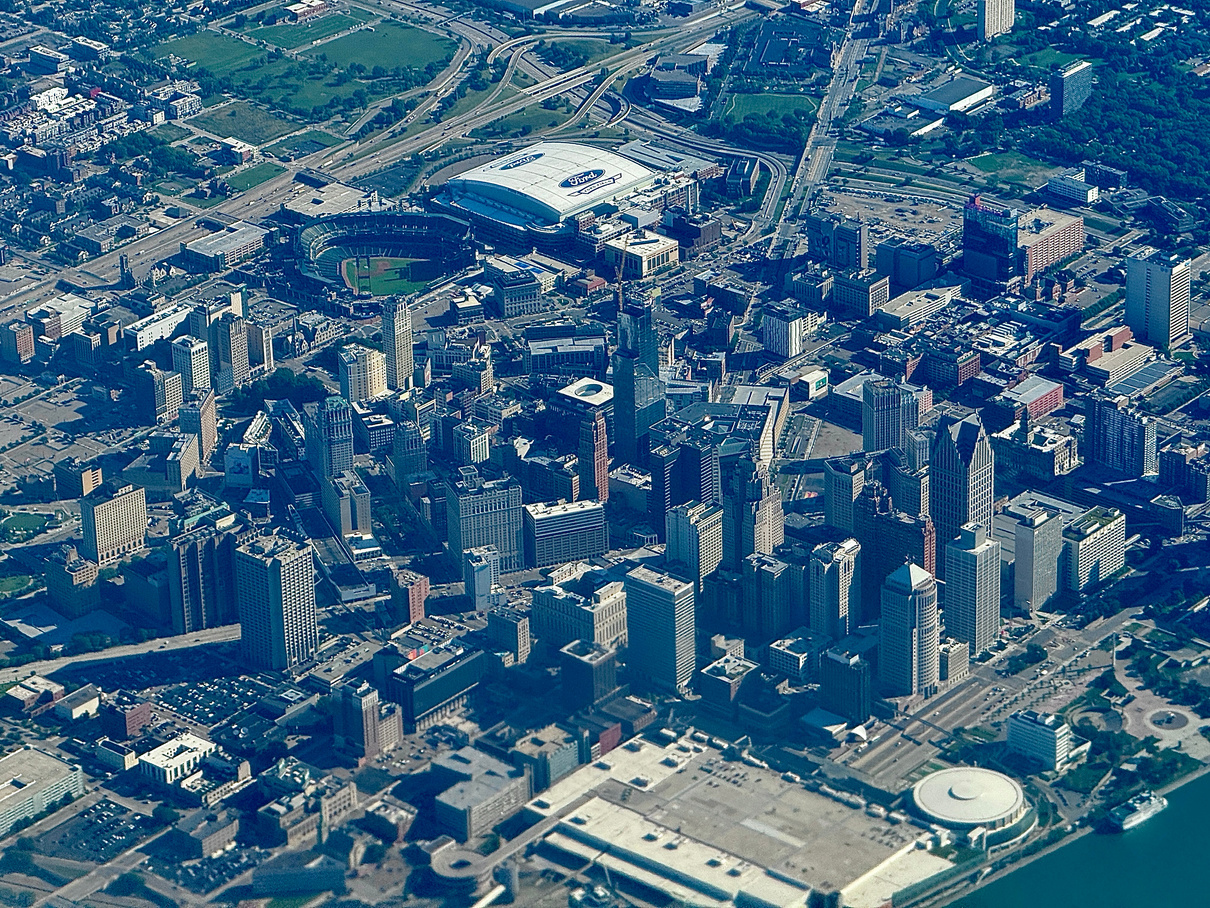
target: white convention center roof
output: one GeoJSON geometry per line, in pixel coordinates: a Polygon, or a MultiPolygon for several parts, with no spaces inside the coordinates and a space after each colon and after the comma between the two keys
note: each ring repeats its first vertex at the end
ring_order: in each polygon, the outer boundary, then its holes
{"type": "Polygon", "coordinates": [[[953,828],[970,828],[982,826],[994,829],[1014,822],[1024,813],[1025,801],[1022,788],[1016,781],[1001,773],[978,767],[957,767],[933,772],[914,786],[913,797],[919,810],[935,822],[953,828]]]}

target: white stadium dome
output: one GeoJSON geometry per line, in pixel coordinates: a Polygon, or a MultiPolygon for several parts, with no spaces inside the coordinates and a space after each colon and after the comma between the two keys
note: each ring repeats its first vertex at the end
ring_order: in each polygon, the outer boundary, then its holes
{"type": "Polygon", "coordinates": [[[504,215],[504,220],[536,222],[551,225],[652,184],[657,174],[638,163],[602,148],[569,143],[543,142],[451,178],[446,184],[446,191],[458,207],[484,214],[504,215]]]}
{"type": "Polygon", "coordinates": [[[937,771],[917,782],[912,791],[913,801],[920,814],[931,821],[951,829],[966,830],[982,827],[990,830],[999,829],[1017,822],[1026,813],[1027,805],[1021,785],[1008,776],[992,770],[976,767],[957,767],[937,771]]]}

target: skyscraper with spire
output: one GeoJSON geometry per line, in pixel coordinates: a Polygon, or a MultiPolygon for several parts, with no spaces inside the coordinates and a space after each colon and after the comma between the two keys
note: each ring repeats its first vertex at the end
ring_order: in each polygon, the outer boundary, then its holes
{"type": "MultiPolygon", "coordinates": [[[[988,437],[979,416],[973,413],[961,419],[951,416],[944,417],[938,425],[930,458],[929,512],[936,529],[937,545],[941,547],[958,537],[964,524],[975,523],[989,529],[992,525],[994,490],[994,457],[988,437]]],[[[943,561],[938,567],[944,571],[943,561]]]]}

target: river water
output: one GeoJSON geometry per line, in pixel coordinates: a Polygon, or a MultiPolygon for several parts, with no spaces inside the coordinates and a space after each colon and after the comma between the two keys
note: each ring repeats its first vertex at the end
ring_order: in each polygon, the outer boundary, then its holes
{"type": "Polygon", "coordinates": [[[1210,773],[1168,794],[1169,808],[1120,836],[1090,834],[1051,853],[953,903],[956,908],[1137,908],[1148,905],[1183,906],[1210,906],[1210,884],[1207,879],[1206,863],[1210,848],[1210,827],[1206,826],[1210,810],[1210,773]]]}

